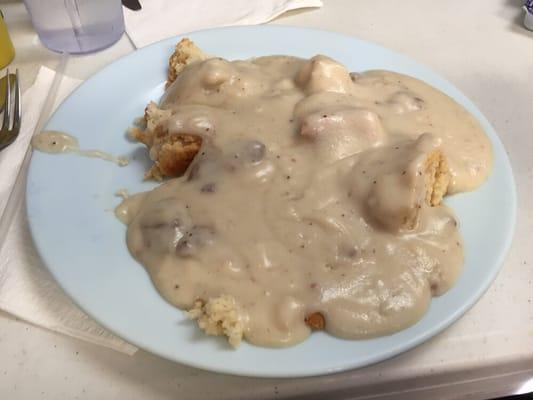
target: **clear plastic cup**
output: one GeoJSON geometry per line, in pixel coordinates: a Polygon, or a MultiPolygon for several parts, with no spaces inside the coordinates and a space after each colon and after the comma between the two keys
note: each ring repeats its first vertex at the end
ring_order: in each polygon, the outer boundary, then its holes
{"type": "Polygon", "coordinates": [[[533,10],[531,10],[525,6],[524,7],[525,13],[524,20],[524,24],[526,28],[533,31],[533,10]]]}
{"type": "Polygon", "coordinates": [[[76,54],[93,52],[108,47],[117,41],[122,35],[124,31],[124,24],[121,0],[23,0],[31,17],[33,25],[37,32],[40,39],[46,47],[54,51],[76,54]]]}

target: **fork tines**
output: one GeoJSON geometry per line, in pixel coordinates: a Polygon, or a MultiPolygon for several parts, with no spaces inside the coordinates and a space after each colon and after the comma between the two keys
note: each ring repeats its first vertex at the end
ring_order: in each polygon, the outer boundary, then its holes
{"type": "Polygon", "coordinates": [[[5,88],[4,105],[3,104],[4,111],[2,127],[2,130],[7,129],[9,128],[10,124],[10,112],[9,112],[11,105],[11,87],[9,69],[6,70],[5,80],[5,84],[6,90],[5,88]]]}
{"type": "Polygon", "coordinates": [[[9,69],[6,69],[5,84],[6,85],[3,109],[3,118],[0,130],[0,150],[6,147],[15,140],[20,130],[21,116],[20,92],[19,79],[19,73],[17,68],[15,75],[9,73],[9,69]]]}

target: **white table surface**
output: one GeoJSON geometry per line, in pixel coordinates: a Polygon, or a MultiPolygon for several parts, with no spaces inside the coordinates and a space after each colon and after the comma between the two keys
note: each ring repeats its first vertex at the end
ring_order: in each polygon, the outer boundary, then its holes
{"type": "MultiPolygon", "coordinates": [[[[517,227],[511,251],[499,276],[486,294],[460,321],[426,344],[393,359],[370,367],[325,377],[301,379],[250,379],[204,372],[168,361],[142,351],[132,357],[40,329],[0,313],[0,399],[212,399],[265,398],[420,399],[459,398],[480,399],[527,390],[523,383],[533,376],[533,209],[530,199],[533,195],[533,34],[522,27],[521,0],[449,0],[445,1],[407,0],[400,2],[385,0],[325,0],[321,10],[290,12],[272,23],[319,28],[336,31],[381,44],[411,57],[440,73],[471,98],[492,123],[506,146],[513,166],[519,194],[517,227]]],[[[40,45],[21,2],[10,0],[0,0],[17,53],[13,66],[20,68],[23,89],[31,85],[41,64],[55,68],[60,58],[40,45]]],[[[66,74],[78,78],[86,78],[113,60],[134,50],[125,35],[117,44],[99,54],[71,58],[66,74]]]]}

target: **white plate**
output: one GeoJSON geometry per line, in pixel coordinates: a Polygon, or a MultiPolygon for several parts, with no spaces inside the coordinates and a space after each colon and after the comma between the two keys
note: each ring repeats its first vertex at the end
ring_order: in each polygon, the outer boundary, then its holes
{"type": "Polygon", "coordinates": [[[80,307],[107,328],[137,346],[178,362],[209,370],[242,375],[269,377],[296,377],[330,373],[367,365],[390,357],[416,346],[446,328],[476,302],[496,276],[511,242],[515,219],[516,203],[515,186],[509,162],[502,144],[487,120],[473,104],[453,86],[428,69],[400,55],[375,45],[349,37],[327,32],[287,27],[262,26],[208,30],[187,35],[208,53],[231,59],[273,54],[285,54],[306,57],[321,53],[339,60],[355,71],[370,69],[389,69],[415,76],[439,88],[464,106],[479,119],[492,142],[494,151],[494,169],[490,178],[481,188],[472,193],[456,195],[446,201],[458,214],[465,241],[466,259],[463,273],[456,286],[444,296],[434,299],[426,316],[414,326],[393,335],[369,340],[349,341],[338,339],[323,333],[315,333],[305,342],[292,348],[280,349],[259,348],[245,343],[236,351],[230,349],[224,339],[204,336],[180,311],[166,303],[157,293],[144,269],[129,254],[125,244],[125,228],[113,215],[112,210],[120,201],[114,194],[120,187],[136,193],[151,188],[155,184],[141,180],[148,163],[145,148],[127,140],[125,131],[135,117],[142,115],[148,101],[157,100],[163,91],[167,61],[178,38],[163,41],[135,52],[111,64],[79,87],[62,105],[49,121],[47,128],[68,132],[79,138],[82,148],[103,150],[114,154],[136,156],[129,167],[120,168],[108,162],[71,155],[51,155],[35,152],[30,168],[27,189],[27,209],[32,233],[39,253],[58,282],[80,307]]]}

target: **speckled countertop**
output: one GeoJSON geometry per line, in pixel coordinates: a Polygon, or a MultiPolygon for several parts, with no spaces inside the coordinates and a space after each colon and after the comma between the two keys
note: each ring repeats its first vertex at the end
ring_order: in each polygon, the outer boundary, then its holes
{"type": "MultiPolygon", "coordinates": [[[[521,27],[521,0],[484,0],[433,2],[422,0],[407,0],[400,3],[386,0],[325,0],[323,9],[309,12],[294,12],[277,19],[273,23],[326,29],[348,34],[380,44],[409,56],[440,73],[472,99],[494,126],[509,153],[518,187],[518,220],[513,246],[503,269],[490,289],[468,313],[450,328],[424,345],[391,360],[363,369],[325,377],[287,380],[241,378],[204,372],[167,361],[142,351],[132,357],[52,333],[0,314],[0,399],[179,399],[296,398],[351,398],[396,399],[485,398],[517,392],[533,374],[533,208],[530,200],[533,196],[533,137],[531,120],[533,116],[533,33],[521,27]]],[[[31,85],[40,65],[57,66],[58,57],[41,46],[20,1],[0,0],[17,52],[14,64],[21,72],[23,89],[31,85]]],[[[124,36],[116,45],[95,55],[75,57],[68,63],[67,75],[83,79],[115,59],[132,51],[132,46],[124,36]]]]}

